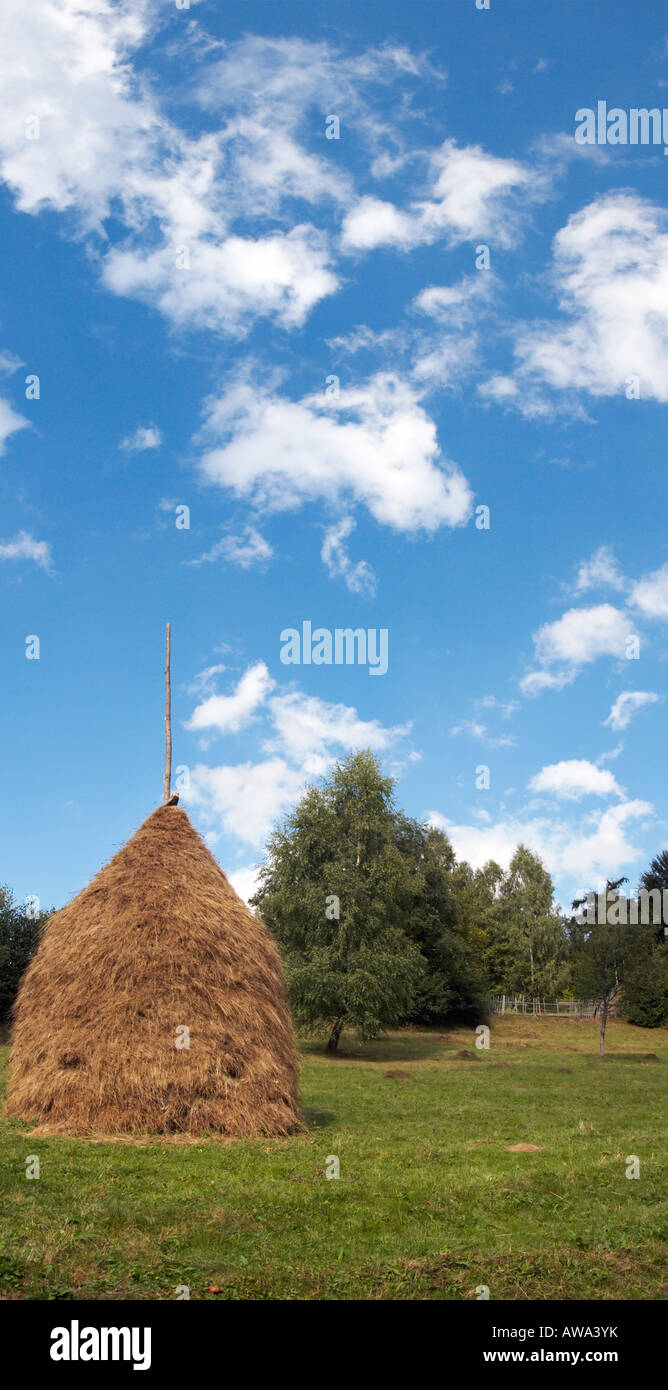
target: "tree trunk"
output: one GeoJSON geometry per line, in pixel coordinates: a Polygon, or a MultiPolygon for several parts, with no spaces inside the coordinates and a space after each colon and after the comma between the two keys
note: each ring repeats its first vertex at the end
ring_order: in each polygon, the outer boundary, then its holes
{"type": "Polygon", "coordinates": [[[341,1016],[335,1021],[327,1044],[327,1051],[336,1051],[344,1022],[344,1016],[341,1016]]]}
{"type": "Polygon", "coordinates": [[[602,1006],[601,1015],[600,1046],[599,1054],[601,1059],[603,1059],[605,1050],[605,1036],[608,1014],[608,1005],[605,1001],[602,1006]]]}

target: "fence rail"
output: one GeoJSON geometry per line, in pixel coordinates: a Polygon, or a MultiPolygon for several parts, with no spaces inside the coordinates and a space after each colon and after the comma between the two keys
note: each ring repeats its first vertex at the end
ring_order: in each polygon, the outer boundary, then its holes
{"type": "MultiPolygon", "coordinates": [[[[528,998],[523,995],[503,994],[489,1000],[488,1005],[490,1014],[517,1014],[521,1015],[590,1018],[597,1016],[601,1004],[596,1000],[546,1000],[535,998],[528,998]]],[[[611,1014],[615,1011],[611,1009],[611,1014]]]]}

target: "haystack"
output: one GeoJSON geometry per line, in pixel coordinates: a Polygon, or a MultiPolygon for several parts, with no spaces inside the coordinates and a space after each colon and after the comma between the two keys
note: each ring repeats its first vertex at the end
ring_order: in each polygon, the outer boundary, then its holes
{"type": "Polygon", "coordinates": [[[279,957],[267,930],[239,898],[181,808],[172,804],[159,807],[87,888],[52,918],[24,980],[16,1003],[8,1113],[37,1121],[43,1132],[70,1134],[145,1132],[250,1136],[262,1133],[282,1136],[300,1127],[296,1050],[279,957]]]}

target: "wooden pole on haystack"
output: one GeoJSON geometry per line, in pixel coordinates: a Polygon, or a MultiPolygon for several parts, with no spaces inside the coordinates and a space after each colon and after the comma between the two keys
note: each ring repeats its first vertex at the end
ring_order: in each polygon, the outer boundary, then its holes
{"type": "Polygon", "coordinates": [[[171,626],[169,621],[166,626],[166,648],[165,681],[165,759],[163,787],[163,804],[169,803],[171,796],[172,737],[171,732],[171,674],[170,669],[171,647],[171,626]]]}

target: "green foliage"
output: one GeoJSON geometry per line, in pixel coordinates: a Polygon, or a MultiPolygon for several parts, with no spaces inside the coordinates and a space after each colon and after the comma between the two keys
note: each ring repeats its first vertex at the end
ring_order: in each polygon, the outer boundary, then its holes
{"type": "Polygon", "coordinates": [[[641,877],[639,886],[647,891],[658,889],[662,891],[668,888],[668,850],[664,850],[652,859],[649,869],[645,871],[641,877]]]}
{"type": "Polygon", "coordinates": [[[507,873],[501,879],[495,920],[496,930],[489,955],[490,968],[496,975],[496,984],[533,998],[556,998],[565,986],[568,978],[567,943],[563,920],[553,907],[554,888],[551,877],[538,857],[523,845],[519,845],[514,854],[507,873]],[[499,966],[503,967],[503,979],[499,979],[499,966]]]}
{"type": "Polygon", "coordinates": [[[426,963],[417,947],[402,928],[413,901],[406,861],[397,842],[392,779],[383,777],[372,753],[360,751],[335,766],[329,779],[307,791],[298,805],[270,839],[255,902],[283,950],[291,1006],[299,1023],[327,1022],[333,1028],[329,1046],[335,1047],[343,1023],[353,1024],[364,1039],[409,1016],[426,963]]]}
{"type": "Polygon", "coordinates": [[[633,937],[628,925],[602,921],[590,928],[575,959],[574,975],[577,989],[581,997],[596,1000],[608,1005],[619,995],[623,984],[626,965],[633,946],[633,937]]]}
{"type": "Polygon", "coordinates": [[[419,947],[428,968],[418,985],[412,1020],[423,1024],[442,1023],[449,1017],[478,1023],[487,1014],[487,983],[480,960],[476,955],[475,933],[470,930],[465,914],[461,912],[455,877],[455,855],[449,839],[440,830],[398,817],[397,840],[409,870],[412,902],[405,924],[406,933],[419,947]]]}
{"type": "Polygon", "coordinates": [[[307,790],[296,808],[271,837],[255,903],[283,949],[292,1009],[299,1024],[327,1023],[333,1028],[329,1046],[335,1046],[342,1023],[354,1023],[363,1038],[375,1037],[379,1030],[404,1019],[425,1024],[443,1023],[449,1018],[477,1022],[485,1017],[490,989],[552,998],[569,984],[568,941],[563,920],[555,910],[553,883],[540,860],[520,844],[506,873],[492,861],[479,871],[457,861],[446,834],[406,816],[395,805],[393,780],[384,777],[373,754],[362,751],[336,766],[328,780],[307,790]]]}
{"type": "Polygon", "coordinates": [[[630,1023],[643,1027],[655,1028],[668,1022],[668,951],[665,945],[656,948],[653,927],[646,927],[643,932],[641,928],[636,929],[637,937],[635,949],[628,962],[624,978],[623,1001],[625,1015],[630,1023]]]}
{"type": "Polygon", "coordinates": [[[8,1017],[16,996],[21,978],[38,946],[42,930],[49,914],[42,911],[31,917],[24,906],[15,904],[12,893],[6,885],[0,885],[0,1020],[8,1017]]]}

